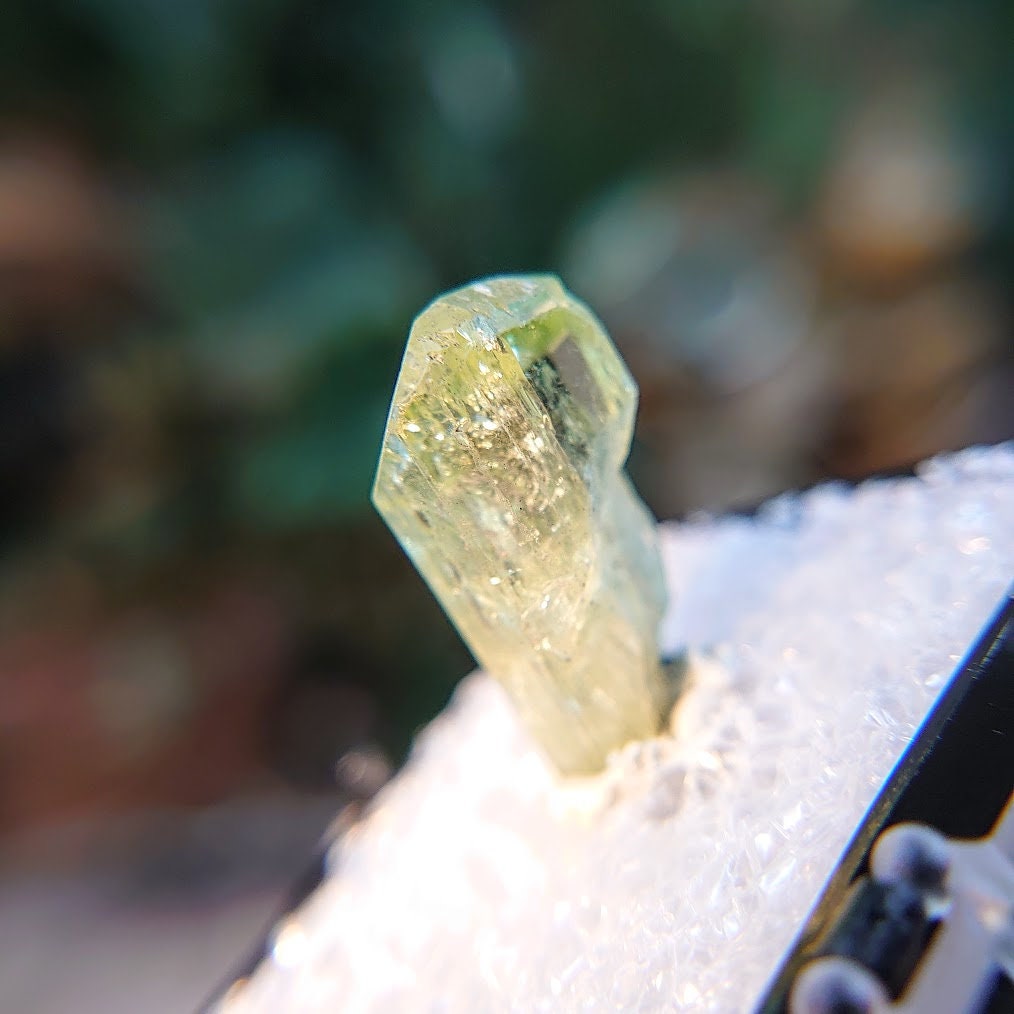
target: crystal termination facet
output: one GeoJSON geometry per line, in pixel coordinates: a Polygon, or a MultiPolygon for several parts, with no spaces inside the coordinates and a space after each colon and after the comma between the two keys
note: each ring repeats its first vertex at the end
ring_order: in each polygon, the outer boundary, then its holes
{"type": "Polygon", "coordinates": [[[653,520],[622,471],[632,436],[637,387],[598,320],[552,276],[495,277],[446,294],[428,306],[413,324],[391,407],[372,500],[484,668],[503,684],[545,753],[565,774],[600,770],[610,749],[656,733],[669,696],[658,662],[657,629],[666,602],[653,520]]]}

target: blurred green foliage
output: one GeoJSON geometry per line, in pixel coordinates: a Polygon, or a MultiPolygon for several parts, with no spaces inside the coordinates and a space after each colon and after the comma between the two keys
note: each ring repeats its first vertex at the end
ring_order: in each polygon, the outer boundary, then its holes
{"type": "MultiPolygon", "coordinates": [[[[602,0],[548,0],[477,4],[460,0],[10,0],[0,7],[0,120],[11,129],[42,130],[89,154],[126,235],[129,303],[101,339],[73,353],[69,384],[110,377],[121,400],[92,392],[97,408],[68,442],[135,439],[139,448],[112,480],[99,467],[87,491],[58,508],[16,475],[8,480],[38,532],[127,566],[126,589],[158,583],[168,560],[265,559],[299,590],[292,605],[307,626],[329,630],[403,675],[385,690],[392,698],[421,694],[412,681],[422,666],[433,690],[398,720],[403,731],[436,705],[462,667],[449,634],[426,640],[437,613],[419,594],[391,590],[409,581],[368,508],[368,492],[390,391],[410,318],[437,291],[485,273],[558,268],[564,244],[579,216],[617,182],[708,165],[741,167],[766,183],[789,214],[806,205],[828,160],[843,117],[864,89],[867,61],[909,61],[933,76],[955,121],[989,157],[993,269],[1009,269],[1014,231],[1007,187],[1014,161],[1009,109],[1014,90],[1014,6],[999,0],[970,2],[657,0],[634,5],[602,0]],[[349,567],[348,541],[362,540],[387,570],[371,582],[368,563],[349,567]],[[313,555],[333,562],[323,583],[309,573],[313,555]],[[327,552],[318,548],[321,531],[342,534],[327,552]]],[[[88,311],[58,330],[96,331],[88,311]]]]}

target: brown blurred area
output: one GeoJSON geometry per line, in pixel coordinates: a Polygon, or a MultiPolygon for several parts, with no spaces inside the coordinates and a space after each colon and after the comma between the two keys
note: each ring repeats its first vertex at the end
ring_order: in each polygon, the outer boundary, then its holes
{"type": "Polygon", "coordinates": [[[903,470],[940,451],[1007,439],[1014,428],[1009,395],[1014,385],[1008,292],[983,270],[977,254],[989,226],[978,168],[925,94],[876,94],[845,117],[808,204],[791,218],[779,205],[776,193],[741,171],[695,172],[621,187],[571,238],[569,267],[584,291],[608,293],[598,306],[627,351],[642,388],[639,471],[642,486],[661,517],[754,504],[778,491],[830,478],[851,480],[903,470]],[[641,228],[651,230],[651,260],[626,266],[612,300],[608,273],[615,270],[617,238],[641,228]]]}
{"type": "Polygon", "coordinates": [[[1005,5],[862,3],[659,4],[633,13],[603,3],[342,5],[313,0],[137,6],[118,0],[78,5],[50,0],[0,11],[0,859],[0,939],[25,940],[64,970],[49,981],[21,943],[1,970],[19,1011],[171,1009],[197,1002],[252,941],[334,814],[377,788],[471,662],[367,502],[388,396],[411,317],[437,291],[493,271],[553,270],[602,316],[642,388],[633,477],[659,517],[747,508],[784,489],[905,469],[939,451],[1014,436],[1010,271],[1014,255],[1011,18],[1005,5]]]}

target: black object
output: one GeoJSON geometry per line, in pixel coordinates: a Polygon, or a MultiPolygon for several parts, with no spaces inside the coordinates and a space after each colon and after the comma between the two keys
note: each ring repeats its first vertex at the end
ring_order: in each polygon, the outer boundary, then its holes
{"type": "Polygon", "coordinates": [[[997,969],[979,1008],[974,1014],[1012,1014],[1014,1010],[1014,982],[1002,969],[997,969]]]}
{"type": "Polygon", "coordinates": [[[884,985],[892,999],[896,999],[904,989],[929,941],[935,924],[926,912],[921,893],[906,883],[886,885],[864,877],[857,883],[843,918],[836,923],[825,945],[818,950],[820,954],[851,958],[875,973],[884,985]]]}
{"type": "MultiPolygon", "coordinates": [[[[890,776],[850,842],[826,888],[757,1009],[762,1014],[785,1014],[793,982],[804,964],[817,956],[836,955],[857,961],[876,976],[893,999],[901,993],[925,952],[935,928],[915,891],[903,884],[880,885],[866,877],[872,845],[884,829],[901,822],[915,822],[933,827],[949,838],[975,839],[988,834],[1014,791],[1014,599],[1008,597],[959,667],[956,674],[890,776]]],[[[1008,978],[998,975],[981,1010],[996,1014],[1014,1011],[1014,995],[1008,978]]]]}

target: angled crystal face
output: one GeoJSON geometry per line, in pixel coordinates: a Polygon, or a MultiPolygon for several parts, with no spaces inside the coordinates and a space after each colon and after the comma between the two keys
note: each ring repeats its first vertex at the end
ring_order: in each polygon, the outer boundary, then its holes
{"type": "Polygon", "coordinates": [[[622,470],[631,442],[637,388],[599,321],[552,276],[496,277],[449,293],[427,307],[413,325],[395,390],[373,492],[373,501],[483,667],[502,682],[545,752],[565,773],[599,770],[610,749],[656,733],[666,698],[658,663],[656,631],[666,599],[653,522],[622,470]]]}

